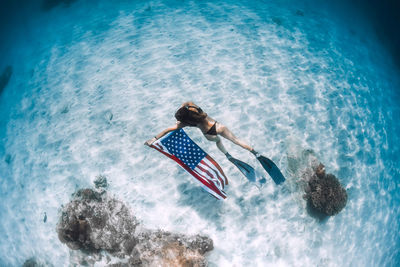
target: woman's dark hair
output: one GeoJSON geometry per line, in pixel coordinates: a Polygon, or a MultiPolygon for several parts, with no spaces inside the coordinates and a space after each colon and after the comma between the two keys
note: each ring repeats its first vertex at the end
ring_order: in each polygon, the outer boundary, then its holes
{"type": "Polygon", "coordinates": [[[185,106],[178,109],[175,114],[175,118],[179,121],[185,124],[187,124],[191,126],[195,126],[199,123],[203,121],[207,116],[207,114],[201,110],[201,108],[194,107],[196,108],[198,112],[190,110],[188,106],[185,106]]]}

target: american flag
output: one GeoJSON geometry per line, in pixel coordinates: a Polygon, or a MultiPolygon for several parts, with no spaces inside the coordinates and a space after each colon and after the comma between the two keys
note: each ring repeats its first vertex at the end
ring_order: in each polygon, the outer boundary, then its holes
{"type": "Polygon", "coordinates": [[[154,142],[151,146],[157,150],[175,161],[189,173],[194,177],[197,182],[208,192],[218,199],[226,199],[226,194],[223,190],[228,181],[219,164],[206,153],[195,143],[188,136],[183,129],[179,129],[172,132],[154,142]]]}

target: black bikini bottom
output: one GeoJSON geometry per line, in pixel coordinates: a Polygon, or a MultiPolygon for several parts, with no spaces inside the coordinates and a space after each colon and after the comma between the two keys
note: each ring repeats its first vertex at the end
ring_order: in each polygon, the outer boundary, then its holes
{"type": "Polygon", "coordinates": [[[215,136],[217,135],[216,126],[216,121],[213,126],[206,132],[206,134],[211,135],[215,135],[215,136]]]}

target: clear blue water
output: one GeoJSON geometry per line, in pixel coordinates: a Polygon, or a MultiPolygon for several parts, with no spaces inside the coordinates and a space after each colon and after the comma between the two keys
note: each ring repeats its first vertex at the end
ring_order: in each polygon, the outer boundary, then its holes
{"type": "MultiPolygon", "coordinates": [[[[67,266],[74,263],[67,247],[59,242],[55,230],[60,206],[68,202],[72,193],[78,188],[90,186],[98,174],[108,176],[111,194],[128,204],[145,226],[190,234],[199,233],[210,235],[216,248],[207,256],[211,266],[393,266],[400,264],[399,211],[400,198],[399,137],[399,75],[389,55],[365,22],[348,26],[344,19],[312,1],[288,1],[207,1],[138,1],[76,1],[68,7],[59,6],[47,12],[33,11],[29,20],[16,26],[13,36],[5,41],[12,42],[12,48],[2,52],[1,70],[7,64],[13,65],[13,76],[0,98],[0,160],[1,194],[0,217],[0,266],[18,266],[32,256],[57,266],[67,266]],[[270,180],[260,189],[247,181],[224,156],[194,128],[187,131],[196,142],[219,162],[230,180],[225,201],[217,201],[201,190],[183,170],[157,152],[143,146],[143,142],[174,122],[173,114],[182,101],[193,100],[213,117],[227,125],[238,136],[248,141],[258,150],[275,161],[287,177],[287,183],[279,188],[270,180]],[[301,190],[296,186],[304,163],[299,159],[298,170],[288,170],[288,158],[296,158],[305,149],[312,149],[329,172],[335,174],[348,189],[348,204],[342,212],[322,223],[307,214],[301,190]],[[48,221],[42,222],[46,211],[48,221]]],[[[264,172],[252,155],[225,141],[231,154],[255,166],[260,174],[264,172]]]]}

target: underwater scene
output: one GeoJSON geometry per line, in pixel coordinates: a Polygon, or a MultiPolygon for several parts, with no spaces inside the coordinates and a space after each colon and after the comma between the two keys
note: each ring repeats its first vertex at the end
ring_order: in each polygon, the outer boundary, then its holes
{"type": "Polygon", "coordinates": [[[218,1],[176,0],[133,1],[46,0],[14,2],[4,6],[0,50],[0,233],[0,266],[390,266],[400,266],[400,139],[400,70],[391,50],[382,42],[370,20],[357,7],[331,1],[293,0],[218,1]],[[202,188],[186,169],[144,143],[168,128],[176,125],[176,111],[189,100],[197,106],[185,106],[189,110],[212,117],[219,137],[209,137],[201,127],[184,127],[186,134],[214,160],[226,177],[225,199],[218,199],[202,188]],[[284,177],[284,182],[277,182],[260,159],[222,134],[225,128],[274,163],[284,177]],[[253,172],[251,180],[232,158],[227,158],[213,142],[212,138],[219,138],[231,157],[247,164],[253,172]]]}

